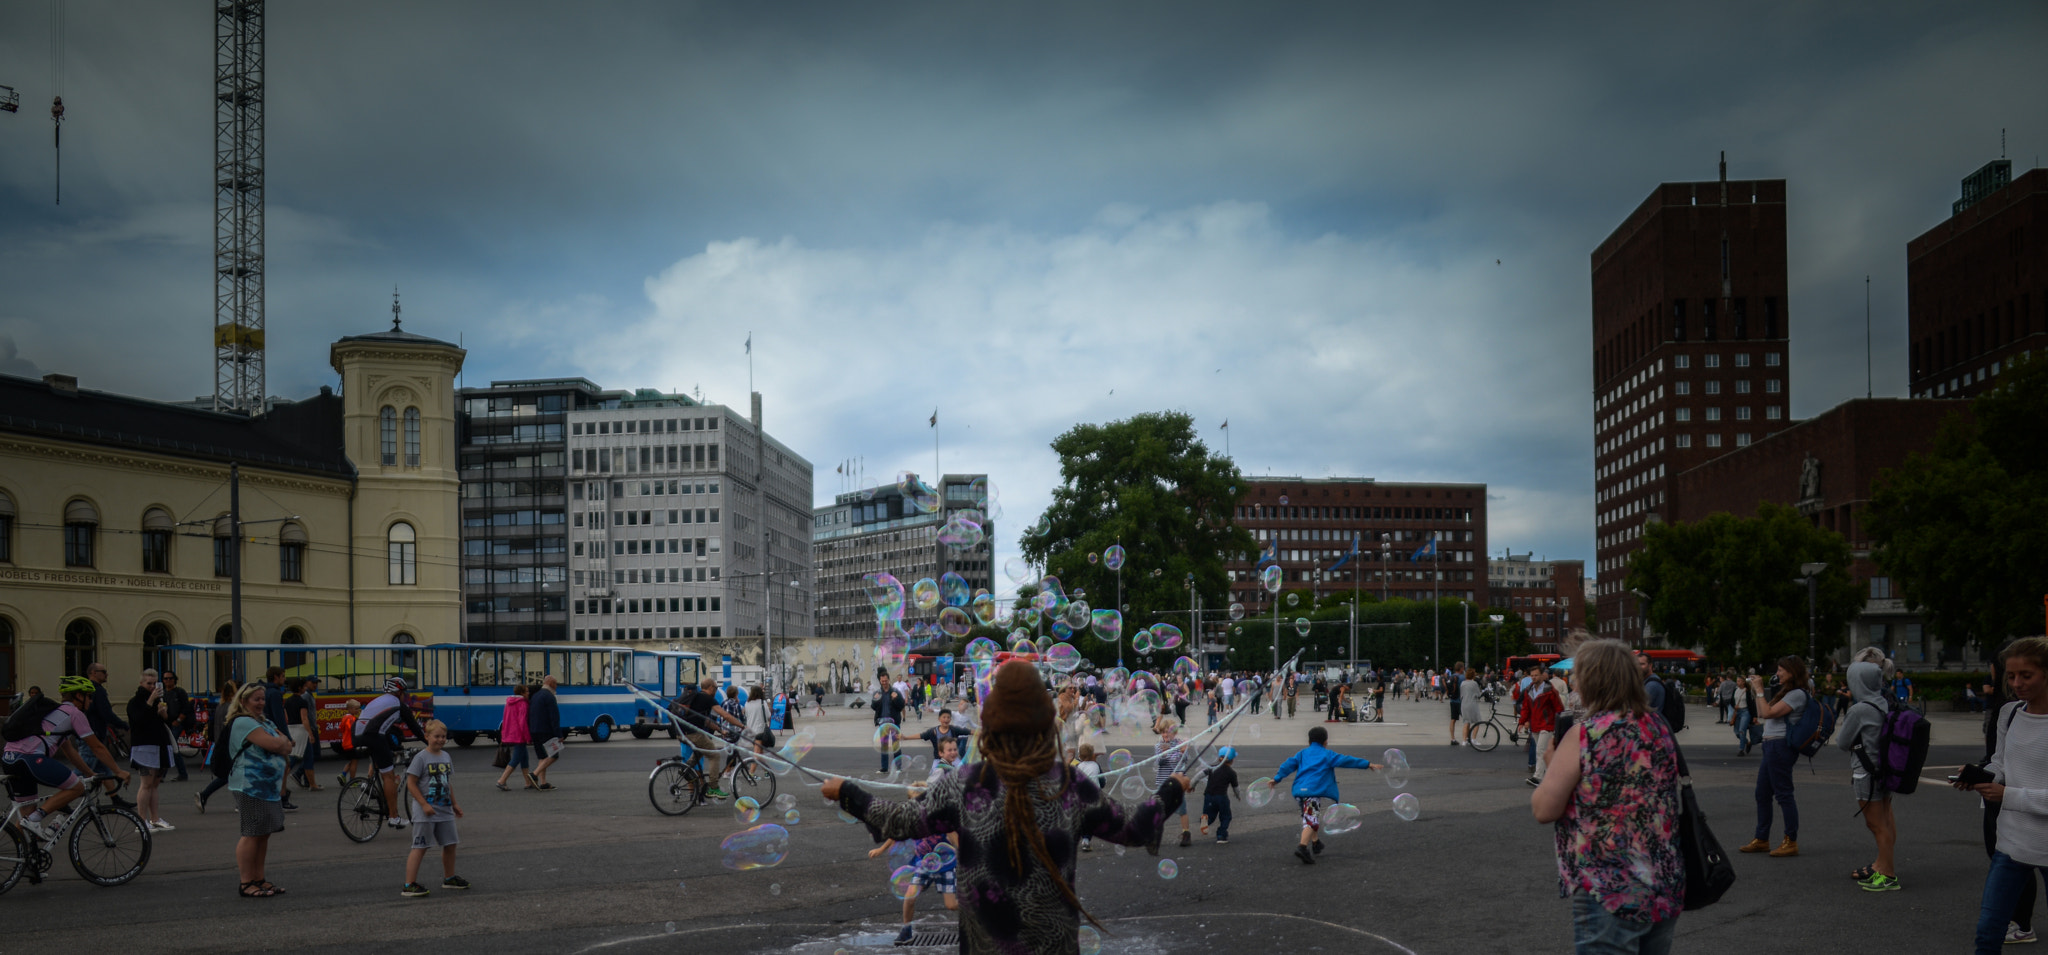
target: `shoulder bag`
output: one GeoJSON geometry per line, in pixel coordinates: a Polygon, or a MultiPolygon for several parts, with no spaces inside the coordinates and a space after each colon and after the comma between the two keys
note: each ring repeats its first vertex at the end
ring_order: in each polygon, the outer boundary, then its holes
{"type": "Polygon", "coordinates": [[[1677,757],[1679,772],[1678,789],[1679,813],[1678,836],[1685,875],[1684,910],[1691,911],[1714,904],[1733,886],[1736,876],[1728,855],[1709,828],[1696,799],[1686,762],[1674,739],[1674,751],[1677,757]]]}

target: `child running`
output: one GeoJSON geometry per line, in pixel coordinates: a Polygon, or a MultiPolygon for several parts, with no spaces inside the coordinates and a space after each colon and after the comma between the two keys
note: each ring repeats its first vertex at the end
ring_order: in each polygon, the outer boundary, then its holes
{"type": "Polygon", "coordinates": [[[1325,728],[1316,725],[1308,733],[1309,745],[1284,761],[1272,779],[1275,788],[1298,771],[1299,775],[1292,789],[1300,810],[1302,827],[1295,855],[1305,864],[1314,864],[1314,856],[1324,850],[1319,836],[1321,801],[1340,802],[1340,796],[1333,770],[1337,768],[1374,769],[1374,765],[1367,759],[1339,754],[1327,749],[1328,732],[1325,728]]]}
{"type": "MultiPolygon", "coordinates": [[[[915,902],[923,889],[934,888],[942,893],[944,905],[951,912],[959,909],[955,878],[958,840],[957,832],[943,836],[933,835],[919,839],[913,846],[913,859],[910,865],[915,873],[903,899],[902,914],[903,923],[893,944],[907,945],[914,938],[915,902]]],[[[869,852],[869,858],[881,857],[897,842],[891,838],[869,852]]]]}
{"type": "Polygon", "coordinates": [[[452,791],[452,759],[444,750],[449,734],[445,723],[430,719],[424,726],[427,749],[417,755],[406,770],[406,785],[414,806],[412,847],[406,865],[406,880],[401,895],[410,898],[427,896],[429,891],[417,881],[419,868],[428,849],[437,844],[442,848],[443,888],[453,890],[469,889],[470,883],[455,874],[456,847],[459,841],[456,823],[464,814],[452,791]]]}
{"type": "MultiPolygon", "coordinates": [[[[1177,739],[1178,722],[1174,717],[1161,715],[1154,726],[1161,738],[1155,745],[1156,764],[1155,771],[1155,786],[1162,786],[1176,774],[1181,772],[1187,759],[1186,743],[1177,739]]],[[[1178,808],[1182,828],[1179,845],[1185,847],[1191,845],[1190,821],[1184,801],[1178,808]]]]}
{"type": "Polygon", "coordinates": [[[1217,829],[1216,844],[1228,844],[1228,832],[1232,814],[1230,804],[1230,795],[1239,794],[1237,776],[1234,769],[1235,748],[1225,745],[1218,750],[1219,764],[1209,771],[1208,780],[1205,787],[1200,832],[1206,836],[1213,822],[1217,829]]]}

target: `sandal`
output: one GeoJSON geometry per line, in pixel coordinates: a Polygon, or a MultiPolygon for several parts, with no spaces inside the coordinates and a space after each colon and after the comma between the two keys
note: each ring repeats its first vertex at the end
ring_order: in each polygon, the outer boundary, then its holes
{"type": "Polygon", "coordinates": [[[501,791],[510,791],[509,787],[501,780],[494,782],[495,787],[501,791]]]}
{"type": "Polygon", "coordinates": [[[280,895],[287,894],[285,890],[264,879],[259,886],[269,895],[280,895]]]}
{"type": "Polygon", "coordinates": [[[278,894],[272,889],[264,889],[264,882],[260,881],[244,882],[240,883],[239,895],[244,898],[268,898],[278,894]]]}
{"type": "Polygon", "coordinates": [[[1852,880],[1859,881],[1867,880],[1876,871],[1874,865],[1865,865],[1865,866],[1851,873],[1852,880]]]}

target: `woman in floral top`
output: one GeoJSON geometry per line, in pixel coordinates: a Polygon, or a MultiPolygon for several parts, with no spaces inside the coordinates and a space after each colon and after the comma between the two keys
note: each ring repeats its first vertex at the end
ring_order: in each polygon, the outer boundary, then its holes
{"type": "Polygon", "coordinates": [[[1531,797],[1536,821],[1555,824],[1561,895],[1572,899],[1575,950],[1582,955],[1617,953],[1662,955],[1670,950],[1677,917],[1683,908],[1684,872],[1678,846],[1677,749],[1665,721],[1650,709],[1630,651],[1617,640],[1589,640],[1575,655],[1576,682],[1587,715],[1564,734],[1551,756],[1549,773],[1531,797]]]}
{"type": "Polygon", "coordinates": [[[914,840],[947,833],[959,833],[956,881],[962,909],[960,951],[988,955],[1076,955],[1080,918],[1088,916],[1073,888],[1077,847],[1084,836],[1125,845],[1144,845],[1155,854],[1165,819],[1180,806],[1191,781],[1178,772],[1160,785],[1157,794],[1127,812],[1059,757],[1055,705],[1048,689],[1029,663],[1013,661],[998,668],[982,710],[980,759],[936,781],[919,799],[904,801],[877,798],[852,781],[832,778],[823,785],[820,794],[866,824],[876,839],[914,840]]]}

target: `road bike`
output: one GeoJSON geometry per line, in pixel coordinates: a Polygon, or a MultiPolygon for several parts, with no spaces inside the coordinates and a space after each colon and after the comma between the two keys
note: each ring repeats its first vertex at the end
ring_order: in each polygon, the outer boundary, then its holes
{"type": "Polygon", "coordinates": [[[25,812],[37,802],[33,790],[9,775],[5,784],[13,805],[0,826],[0,893],[6,892],[25,876],[36,885],[54,864],[58,842],[65,842],[69,861],[82,878],[101,887],[122,885],[139,875],[149,862],[152,845],[151,830],[139,815],[127,809],[98,806],[102,782],[116,777],[105,774],[86,778],[86,793],[71,804],[69,811],[50,814],[39,822],[47,834],[40,839],[24,827],[25,812]]]}
{"type": "MultiPolygon", "coordinates": [[[[681,816],[697,806],[709,801],[710,782],[698,764],[700,753],[693,753],[688,757],[680,754],[660,759],[648,777],[649,797],[655,808],[664,815],[681,816]]],[[[752,752],[740,748],[740,735],[735,732],[722,738],[735,747],[731,776],[731,798],[752,798],[758,806],[766,807],[773,802],[777,791],[776,775],[752,752]]],[[[714,761],[723,757],[707,756],[714,761]]]]}
{"type": "MultiPolygon", "coordinates": [[[[382,831],[391,815],[387,807],[380,773],[373,765],[369,776],[359,776],[348,779],[337,797],[337,816],[341,829],[350,840],[359,843],[369,843],[382,831]]],[[[392,772],[402,774],[421,750],[417,747],[405,747],[393,765],[392,772]]],[[[400,779],[397,785],[400,800],[409,817],[413,803],[404,781],[400,779]]]]}
{"type": "Polygon", "coordinates": [[[1481,699],[1487,715],[1486,720],[1473,724],[1470,736],[1470,746],[1481,752],[1489,752],[1497,747],[1503,735],[1513,744],[1519,744],[1523,739],[1517,726],[1506,724],[1498,714],[1496,698],[1486,696],[1481,699]]]}

